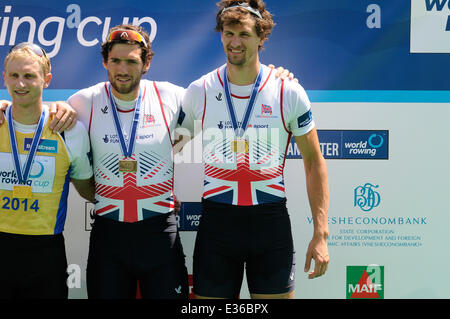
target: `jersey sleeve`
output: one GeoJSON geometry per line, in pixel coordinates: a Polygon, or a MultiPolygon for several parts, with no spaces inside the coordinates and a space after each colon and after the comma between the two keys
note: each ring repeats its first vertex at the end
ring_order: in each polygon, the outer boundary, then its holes
{"type": "Polygon", "coordinates": [[[304,88],[296,82],[290,81],[285,81],[282,93],[282,104],[284,119],[287,129],[295,136],[300,136],[305,134],[312,130],[315,126],[315,124],[311,109],[311,104],[304,88]]]}
{"type": "Polygon", "coordinates": [[[86,129],[89,129],[89,125],[91,114],[92,103],[93,95],[93,91],[94,87],[83,89],[77,92],[68,98],[67,103],[73,108],[74,108],[78,115],[78,120],[81,121],[86,129]]]}
{"type": "Polygon", "coordinates": [[[176,128],[179,124],[183,117],[181,110],[182,106],[182,103],[186,90],[185,88],[178,86],[169,82],[157,82],[158,89],[161,95],[162,101],[167,103],[166,104],[170,109],[175,118],[175,125],[171,129],[176,128]]]}
{"type": "Polygon", "coordinates": [[[91,158],[90,143],[88,135],[86,130],[84,126],[81,122],[77,122],[75,126],[70,130],[64,132],[64,138],[67,150],[69,154],[71,168],[70,177],[72,178],[81,180],[88,179],[93,175],[93,172],[91,164],[91,158]]]}
{"type": "Polygon", "coordinates": [[[182,104],[182,112],[180,115],[180,119],[179,124],[181,128],[187,129],[190,136],[194,136],[201,131],[202,127],[202,121],[204,109],[204,100],[205,96],[203,85],[204,81],[202,78],[198,80],[191,83],[186,91],[182,104]]]}

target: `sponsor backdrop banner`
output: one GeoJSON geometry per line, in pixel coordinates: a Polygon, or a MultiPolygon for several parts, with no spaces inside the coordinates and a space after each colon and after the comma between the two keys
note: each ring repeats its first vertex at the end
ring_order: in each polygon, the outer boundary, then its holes
{"type": "MultiPolygon", "coordinates": [[[[262,63],[282,65],[293,71],[309,95],[319,134],[321,150],[328,163],[330,189],[329,246],[331,260],[327,275],[310,281],[303,272],[306,249],[312,234],[312,220],[307,199],[301,155],[294,142],[289,145],[285,170],[285,182],[297,256],[295,298],[449,298],[449,277],[439,271],[450,267],[445,231],[450,222],[448,206],[449,150],[445,128],[450,117],[448,70],[450,63],[450,0],[344,0],[338,1],[266,0],[267,7],[273,13],[277,25],[261,53],[262,63]]],[[[33,41],[45,48],[52,60],[53,83],[44,92],[45,101],[64,100],[77,90],[107,79],[100,55],[100,45],[110,27],[124,22],[142,25],[150,34],[155,54],[146,79],[172,82],[183,87],[225,61],[219,35],[213,31],[215,24],[216,1],[192,0],[176,0],[168,2],[111,0],[107,2],[51,0],[37,4],[35,0],[13,0],[0,3],[0,55],[4,58],[11,46],[24,41],[33,41]]],[[[196,232],[201,219],[200,199],[202,190],[201,144],[198,138],[186,145],[184,151],[193,159],[188,164],[182,154],[176,154],[175,180],[176,194],[183,203],[178,219],[189,271],[192,275],[192,255],[196,232]]],[[[72,186],[65,234],[69,264],[70,298],[86,298],[85,273],[93,205],[83,202],[72,186]]],[[[250,298],[244,282],[240,298],[250,298]]],[[[6,89],[1,89],[0,98],[9,99],[6,89]]]]}

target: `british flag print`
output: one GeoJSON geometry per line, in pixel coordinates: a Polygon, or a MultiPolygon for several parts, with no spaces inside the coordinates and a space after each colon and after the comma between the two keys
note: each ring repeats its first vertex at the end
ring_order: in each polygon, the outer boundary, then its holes
{"type": "Polygon", "coordinates": [[[228,146],[231,138],[223,143],[212,144],[206,145],[204,153],[205,169],[205,176],[203,197],[213,201],[230,204],[247,206],[279,201],[283,199],[285,195],[285,190],[283,178],[284,160],[284,153],[280,155],[277,149],[262,141],[257,141],[249,144],[252,145],[249,153],[231,153],[228,146]]]}
{"type": "Polygon", "coordinates": [[[268,105],[264,104],[262,104],[261,109],[261,115],[271,116],[272,114],[272,107],[268,105]]]}
{"type": "Polygon", "coordinates": [[[115,220],[127,222],[134,222],[145,219],[152,216],[164,213],[174,208],[173,193],[173,169],[171,161],[166,161],[149,152],[143,152],[137,156],[135,154],[130,158],[138,160],[138,172],[134,173],[122,173],[118,171],[118,164],[119,156],[116,154],[106,154],[99,162],[103,164],[95,168],[96,197],[99,201],[96,205],[96,214],[115,220]]]}

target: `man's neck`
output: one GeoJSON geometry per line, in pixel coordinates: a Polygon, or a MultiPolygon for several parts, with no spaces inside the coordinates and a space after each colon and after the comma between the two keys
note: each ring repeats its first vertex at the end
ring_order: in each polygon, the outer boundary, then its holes
{"type": "Polygon", "coordinates": [[[236,85],[249,85],[255,82],[259,72],[260,64],[257,60],[255,64],[242,66],[236,65],[230,64],[232,63],[227,62],[227,74],[229,82],[236,85]]]}
{"type": "Polygon", "coordinates": [[[39,121],[43,108],[42,101],[36,105],[31,105],[23,106],[14,104],[13,100],[12,113],[13,119],[18,122],[22,124],[28,125],[37,124],[39,121]]]}

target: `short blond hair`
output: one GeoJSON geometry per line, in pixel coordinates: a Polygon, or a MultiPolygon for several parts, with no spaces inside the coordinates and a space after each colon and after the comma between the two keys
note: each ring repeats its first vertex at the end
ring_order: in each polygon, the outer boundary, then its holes
{"type": "Polygon", "coordinates": [[[30,58],[36,61],[40,64],[44,76],[50,73],[51,73],[51,64],[49,59],[46,54],[39,56],[33,52],[33,51],[30,47],[26,46],[25,47],[13,50],[5,57],[4,64],[4,68],[6,71],[6,66],[7,64],[11,59],[24,57],[25,58],[30,58]]]}

